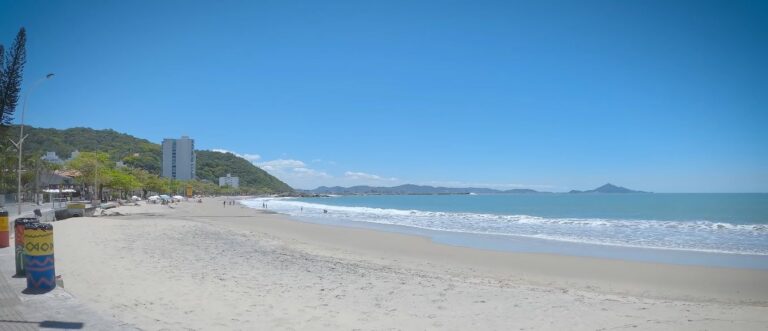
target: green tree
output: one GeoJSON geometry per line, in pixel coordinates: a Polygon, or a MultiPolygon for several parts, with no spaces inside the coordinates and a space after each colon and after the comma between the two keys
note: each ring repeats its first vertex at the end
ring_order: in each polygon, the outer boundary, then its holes
{"type": "Polygon", "coordinates": [[[98,196],[101,196],[101,189],[105,183],[109,183],[110,179],[112,164],[109,159],[109,154],[98,152],[82,152],[74,159],[67,163],[67,168],[77,171],[76,180],[85,186],[83,188],[91,188],[87,190],[91,199],[96,197],[92,194],[98,191],[98,196]]]}
{"type": "Polygon", "coordinates": [[[6,130],[5,126],[11,123],[19,97],[23,75],[23,69],[26,62],[26,51],[25,47],[26,39],[26,33],[23,27],[19,30],[12,46],[6,54],[3,45],[0,45],[0,138],[6,130]]]}
{"type": "MultiPolygon", "coordinates": [[[[19,31],[13,44],[6,53],[4,45],[0,44],[0,150],[1,154],[12,154],[8,152],[10,145],[8,142],[8,126],[11,122],[18,102],[23,76],[23,70],[26,60],[26,30],[22,27],[19,31]]],[[[10,183],[16,172],[9,170],[13,168],[8,163],[11,158],[7,157],[0,157],[0,193],[9,192],[9,189],[16,187],[16,183],[10,183]]]]}
{"type": "Polygon", "coordinates": [[[140,188],[141,188],[141,184],[133,174],[127,169],[108,169],[108,180],[105,184],[105,186],[116,190],[120,193],[120,198],[127,198],[128,194],[140,188]]]}
{"type": "Polygon", "coordinates": [[[9,144],[3,144],[0,141],[0,194],[14,192],[17,184],[15,174],[16,174],[17,154],[15,149],[9,144]]]}
{"type": "Polygon", "coordinates": [[[153,192],[159,194],[167,193],[169,190],[168,181],[163,179],[158,176],[150,174],[147,179],[145,183],[143,184],[143,188],[148,192],[153,192]]]}
{"type": "Polygon", "coordinates": [[[179,189],[183,187],[180,181],[169,178],[165,180],[167,182],[168,188],[169,193],[172,195],[178,194],[179,189]]]}
{"type": "Polygon", "coordinates": [[[137,168],[126,168],[136,180],[139,187],[142,191],[141,198],[146,198],[148,191],[148,186],[153,175],[147,171],[143,169],[137,168]]]}

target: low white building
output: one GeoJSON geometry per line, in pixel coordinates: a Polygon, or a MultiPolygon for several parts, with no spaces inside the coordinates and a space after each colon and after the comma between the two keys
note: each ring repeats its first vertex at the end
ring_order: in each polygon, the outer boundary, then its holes
{"type": "Polygon", "coordinates": [[[40,158],[43,160],[52,163],[58,164],[62,164],[65,162],[54,152],[46,152],[46,154],[40,158]]]}
{"type": "Polygon", "coordinates": [[[221,187],[225,186],[229,186],[233,188],[239,188],[239,177],[233,177],[229,174],[228,173],[226,177],[219,177],[219,186],[221,187]]]}

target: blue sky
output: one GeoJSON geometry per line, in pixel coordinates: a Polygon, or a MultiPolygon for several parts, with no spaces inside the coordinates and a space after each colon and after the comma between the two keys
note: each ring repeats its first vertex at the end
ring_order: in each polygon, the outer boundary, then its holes
{"type": "Polygon", "coordinates": [[[27,27],[29,41],[25,85],[52,71],[58,76],[38,89],[30,100],[27,122],[33,126],[64,128],[79,126],[110,128],[157,142],[163,138],[191,135],[200,149],[222,149],[241,154],[295,187],[310,188],[320,185],[392,185],[410,183],[453,186],[524,187],[557,191],[592,188],[607,182],[654,192],[768,192],[768,4],[758,1],[344,1],[0,1],[0,41],[8,46],[20,26],[27,27]]]}

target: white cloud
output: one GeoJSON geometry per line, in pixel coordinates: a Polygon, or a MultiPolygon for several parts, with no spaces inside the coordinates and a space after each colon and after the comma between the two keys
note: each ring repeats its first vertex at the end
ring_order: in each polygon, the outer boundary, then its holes
{"type": "Polygon", "coordinates": [[[238,155],[249,161],[253,163],[254,162],[255,162],[261,158],[260,155],[256,154],[241,154],[243,155],[238,155]]]}
{"type": "Polygon", "coordinates": [[[366,185],[393,185],[400,180],[393,177],[386,177],[363,172],[347,171],[340,175],[333,176],[324,170],[313,168],[321,164],[327,164],[330,162],[324,161],[312,160],[312,167],[303,161],[294,159],[281,158],[278,159],[255,163],[259,167],[274,176],[295,188],[304,189],[311,189],[321,186],[334,186],[338,185],[343,186],[366,185]]]}
{"type": "MultiPolygon", "coordinates": [[[[359,171],[346,171],[341,175],[334,176],[323,170],[311,168],[304,161],[284,158],[260,162],[261,156],[257,154],[239,153],[224,149],[211,149],[216,152],[229,153],[245,159],[295,188],[304,189],[311,189],[321,186],[351,186],[360,185],[383,186],[392,186],[403,184],[403,180],[393,177],[387,177],[359,171]]],[[[538,184],[496,183],[492,183],[457,181],[428,181],[414,184],[451,187],[483,187],[504,190],[504,189],[525,188],[550,191],[557,190],[558,186],[538,184]]],[[[312,166],[335,166],[336,162],[317,158],[311,161],[312,166]]]]}
{"type": "Polygon", "coordinates": [[[317,170],[308,168],[293,168],[293,172],[301,176],[314,177],[328,178],[332,178],[332,176],[322,171],[317,170]]]}
{"type": "Polygon", "coordinates": [[[257,154],[239,153],[225,149],[211,149],[214,151],[224,153],[230,153],[245,159],[295,188],[306,189],[311,189],[321,186],[333,186],[338,185],[343,186],[366,185],[395,185],[399,180],[393,177],[386,177],[368,173],[356,171],[345,171],[343,175],[335,176],[330,174],[323,170],[313,168],[314,166],[322,167],[322,165],[335,166],[336,162],[320,159],[316,159],[312,160],[313,167],[311,167],[303,161],[294,159],[282,158],[260,162],[261,156],[257,154]]]}
{"type": "Polygon", "coordinates": [[[328,180],[334,177],[325,172],[317,169],[309,168],[305,162],[299,160],[289,159],[277,159],[268,161],[256,163],[257,166],[293,187],[302,189],[311,188],[318,186],[325,185],[328,180]]]}
{"type": "Polygon", "coordinates": [[[280,170],[296,168],[305,168],[306,164],[300,160],[284,159],[278,159],[269,161],[257,163],[257,165],[263,169],[268,171],[273,170],[280,170]]]}
{"type": "Polygon", "coordinates": [[[398,179],[393,177],[387,178],[382,177],[378,175],[361,172],[345,171],[344,175],[346,178],[354,180],[363,180],[386,181],[397,181],[398,179]]]}
{"type": "MultiPolygon", "coordinates": [[[[304,161],[284,158],[260,162],[261,156],[257,154],[239,153],[224,149],[211,149],[216,152],[229,153],[245,159],[295,188],[304,189],[311,189],[321,186],[353,186],[357,185],[392,186],[403,184],[403,180],[393,177],[387,177],[359,171],[346,171],[341,175],[334,176],[323,170],[311,168],[304,161]]],[[[552,185],[533,184],[491,183],[456,181],[428,181],[414,184],[451,187],[482,187],[500,189],[527,188],[541,190],[550,190],[558,188],[552,185]]],[[[336,162],[318,158],[311,161],[314,166],[336,166],[336,162]]]]}
{"type": "Polygon", "coordinates": [[[212,149],[212,151],[224,153],[230,153],[247,160],[250,162],[255,164],[255,162],[259,160],[261,158],[260,155],[256,154],[242,154],[224,149],[212,149]]]}

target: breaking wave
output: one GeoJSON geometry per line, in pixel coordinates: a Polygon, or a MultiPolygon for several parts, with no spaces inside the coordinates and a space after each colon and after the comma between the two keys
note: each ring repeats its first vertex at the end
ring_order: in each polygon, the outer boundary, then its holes
{"type": "Polygon", "coordinates": [[[768,224],[733,224],[725,222],[693,221],[631,220],[590,218],[549,218],[527,215],[510,215],[475,213],[447,212],[342,206],[306,202],[290,198],[259,198],[242,201],[244,205],[254,208],[261,208],[262,203],[267,203],[270,210],[301,217],[394,225],[441,231],[489,235],[518,236],[572,242],[616,246],[697,251],[738,254],[768,255],[768,224]]]}

